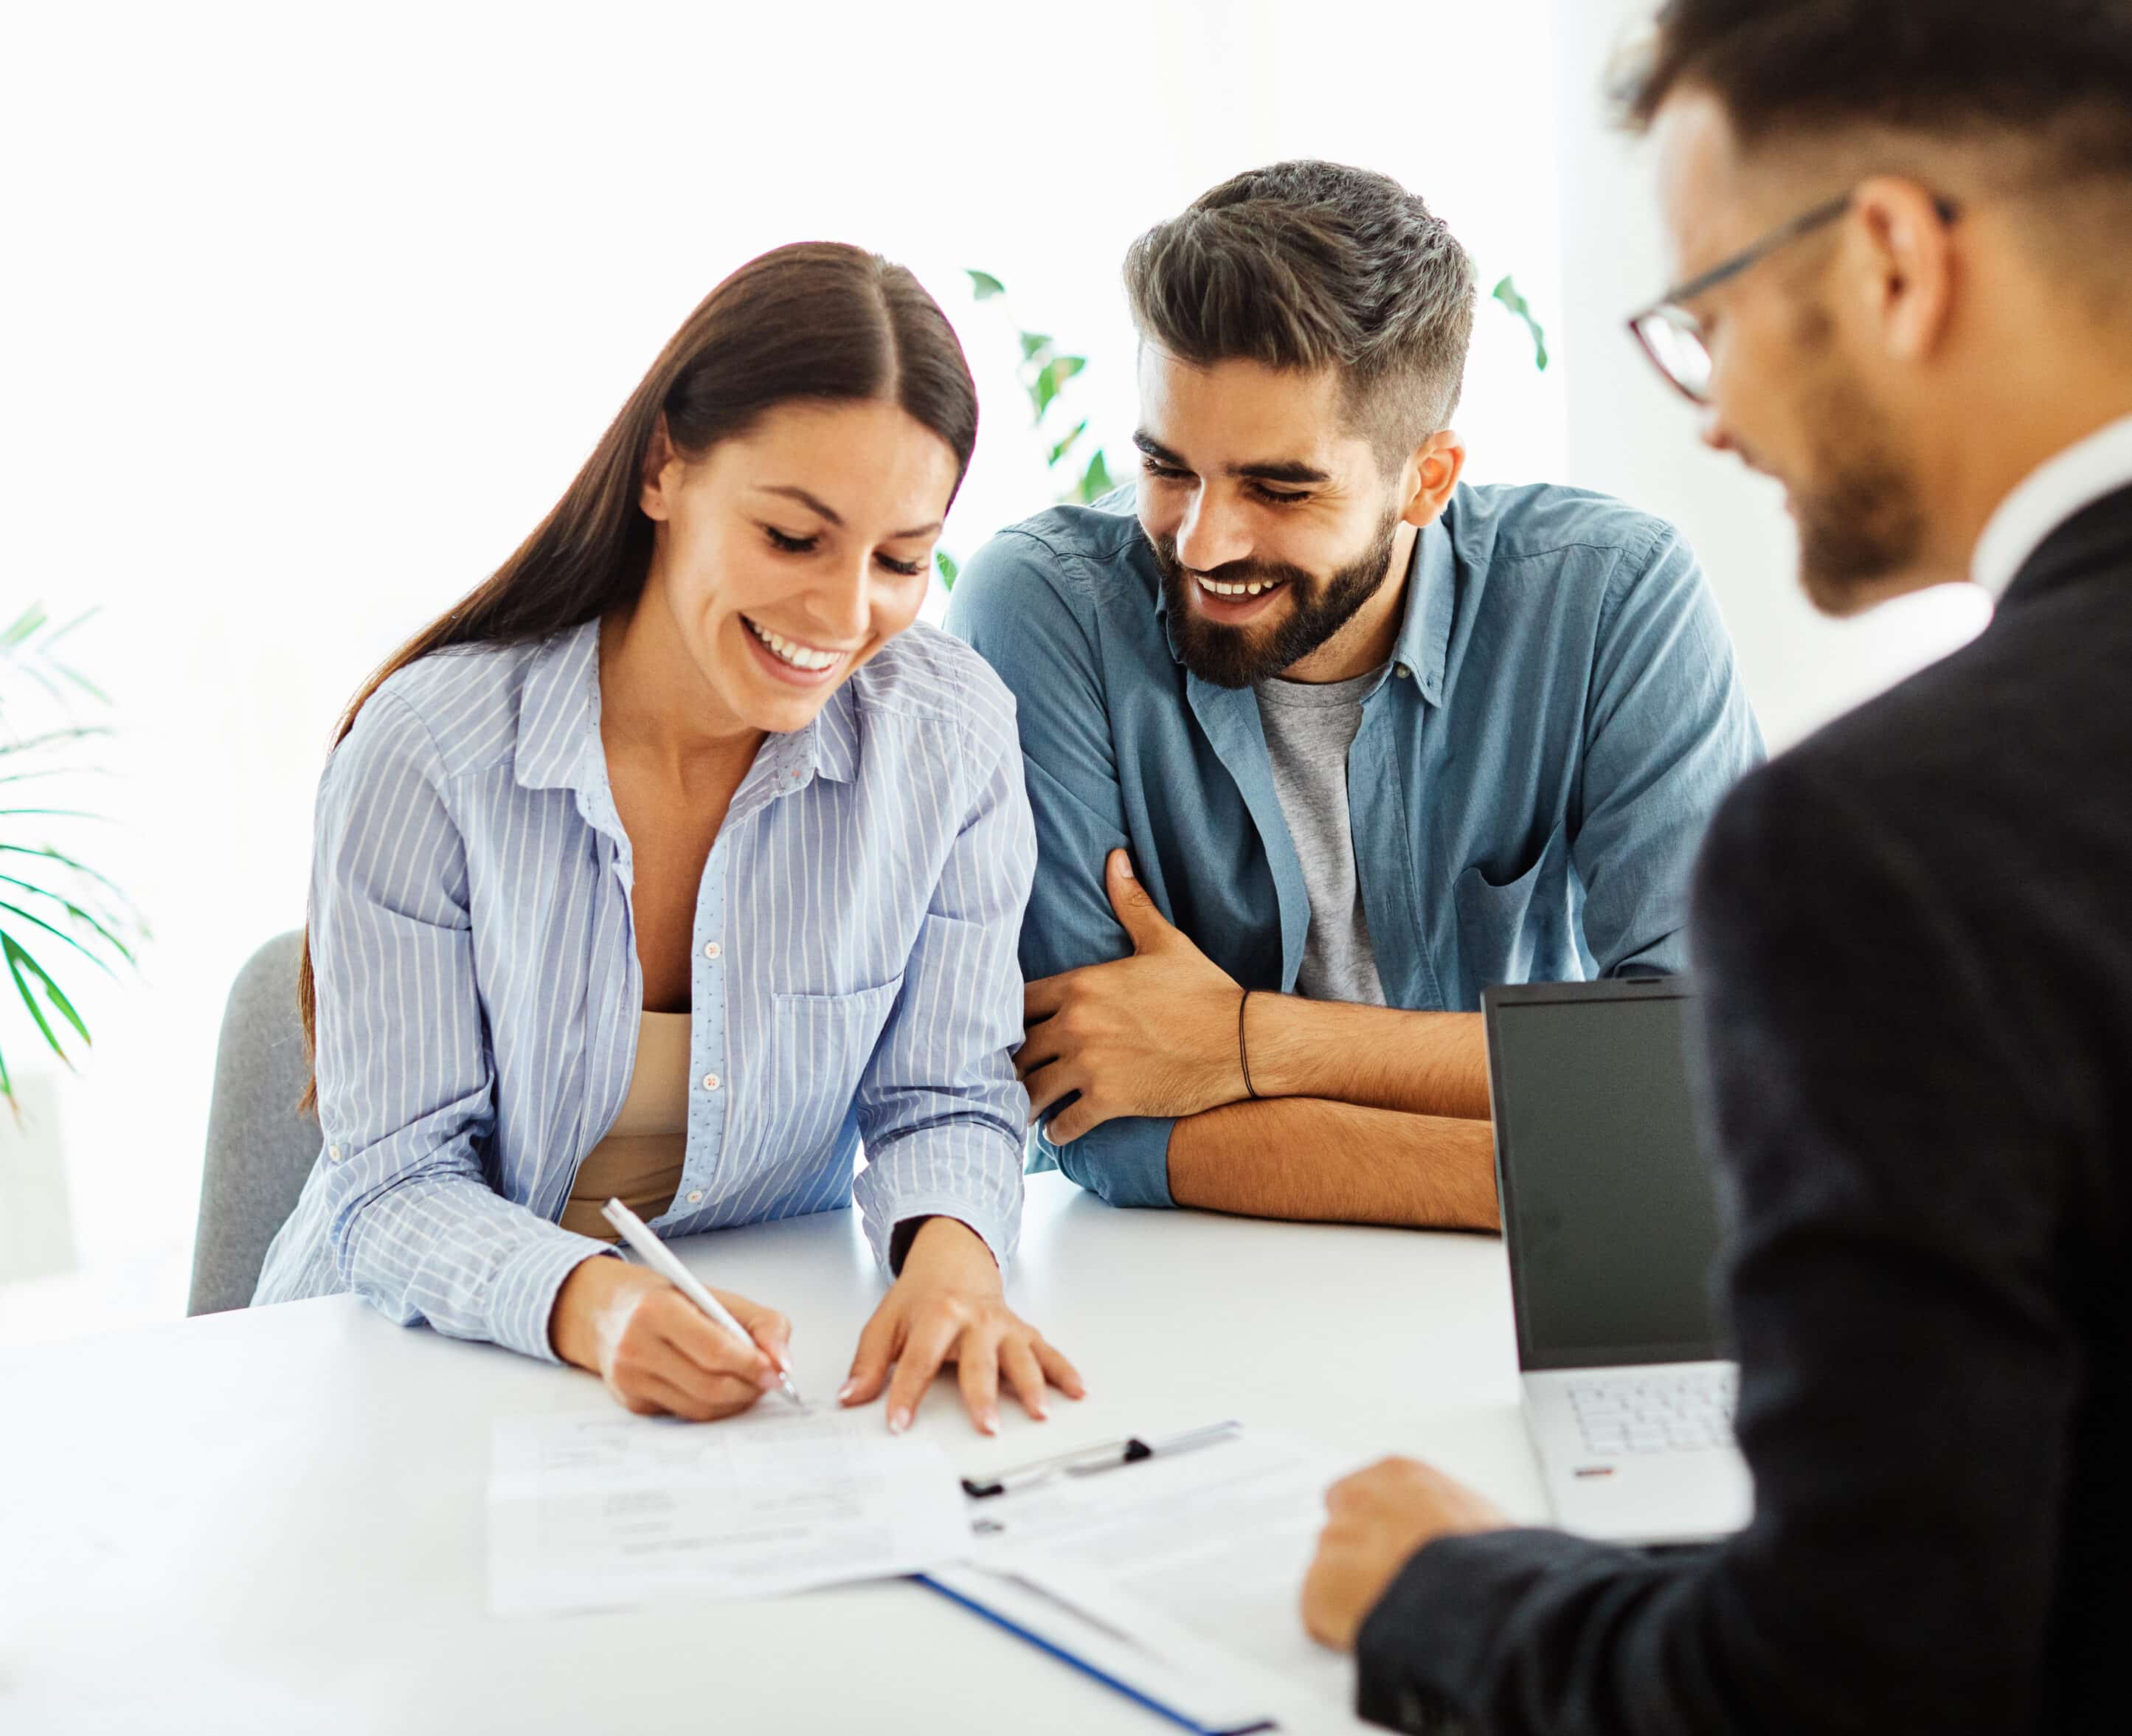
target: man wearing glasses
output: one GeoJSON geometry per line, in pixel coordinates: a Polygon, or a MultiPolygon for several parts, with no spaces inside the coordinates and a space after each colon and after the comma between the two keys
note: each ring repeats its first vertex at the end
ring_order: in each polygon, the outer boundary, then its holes
{"type": "Polygon", "coordinates": [[[1424,202],[1381,174],[1304,161],[1238,175],[1136,243],[1125,275],[1140,339],[1138,483],[1091,507],[1059,507],[998,535],[963,570],[948,618],[1014,690],[1040,858],[1021,945],[1029,1032],[1018,1062],[1040,1117],[1040,1155],[1114,1205],[1195,1206],[1268,1216],[1493,1229],[1497,1218],[1478,995],[1485,984],[1682,969],[1688,877],[1709,815],[1761,751],[1726,634],[1693,556],[1670,526],[1603,497],[1553,486],[1467,486],[1455,413],[1476,302],[1471,261],[1424,202]]]}
{"type": "Polygon", "coordinates": [[[1664,209],[1683,284],[1633,323],[1654,362],[1705,413],[1705,437],[1784,482],[1799,522],[1804,586],[1832,613],[1940,581],[1969,579],[1999,599],[1982,637],[1744,781],[1714,821],[1695,885],[1694,950],[1704,993],[1709,1123],[1735,1215],[1723,1277],[1741,1368],[1738,1435],[1756,1479],[1753,1523],[1721,1547],[1657,1557],[1511,1527],[1485,1500],[1425,1466],[1395,1459],[1337,1485],[1304,1604],[1313,1633],[1357,1652],[1362,1711],[1400,1728],[1708,1733],[2118,1731],[2126,1727],[2121,1652],[2132,1618],[2132,7],[2120,0],[1675,0],[1629,100],[1655,137],[1664,209]]]}

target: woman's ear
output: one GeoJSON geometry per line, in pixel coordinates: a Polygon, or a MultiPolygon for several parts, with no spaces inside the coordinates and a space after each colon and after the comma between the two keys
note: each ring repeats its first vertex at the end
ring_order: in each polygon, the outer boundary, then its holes
{"type": "Polygon", "coordinates": [[[662,522],[670,517],[670,490],[676,480],[677,460],[663,411],[659,416],[646,450],[641,479],[640,507],[647,517],[662,522]]]}
{"type": "Polygon", "coordinates": [[[1407,497],[1400,516],[1404,522],[1419,527],[1425,527],[1439,517],[1462,475],[1467,454],[1462,440],[1455,430],[1447,428],[1433,432],[1414,453],[1402,476],[1407,497]]]}

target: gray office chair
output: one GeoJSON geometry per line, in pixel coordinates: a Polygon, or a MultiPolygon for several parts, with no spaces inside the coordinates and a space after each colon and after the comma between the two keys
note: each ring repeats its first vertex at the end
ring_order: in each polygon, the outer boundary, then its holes
{"type": "Polygon", "coordinates": [[[188,1313],[194,1315],[248,1306],[268,1246],[292,1209],[319,1153],[321,1135],[315,1118],[296,1110],[310,1072],[296,999],[301,931],[292,931],[268,940],[242,965],[232,987],[221,1028],[209,1119],[188,1313]]]}

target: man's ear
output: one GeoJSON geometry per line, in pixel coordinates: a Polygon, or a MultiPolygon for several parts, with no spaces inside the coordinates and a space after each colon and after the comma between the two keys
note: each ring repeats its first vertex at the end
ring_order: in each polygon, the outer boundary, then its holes
{"type": "Polygon", "coordinates": [[[1952,313],[1957,267],[1955,237],[1933,195],[1918,183],[1898,176],[1876,176],[1861,183],[1852,194],[1856,224],[1854,284],[1870,327],[1890,358],[1907,363],[1927,361],[1936,353],[1947,332],[1952,313]]]}
{"type": "Polygon", "coordinates": [[[640,507],[646,517],[655,521],[665,521],[671,516],[670,488],[675,479],[676,457],[663,411],[656,420],[651,439],[647,444],[641,474],[640,507]]]}
{"type": "Polygon", "coordinates": [[[1462,439],[1454,430],[1443,428],[1430,434],[1410,456],[1402,474],[1402,487],[1405,499],[1400,516],[1404,522],[1419,528],[1433,522],[1444,509],[1461,476],[1467,455],[1462,439]]]}

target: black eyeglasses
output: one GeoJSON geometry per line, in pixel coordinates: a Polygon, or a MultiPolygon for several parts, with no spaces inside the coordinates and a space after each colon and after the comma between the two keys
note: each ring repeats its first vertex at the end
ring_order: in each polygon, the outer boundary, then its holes
{"type": "MultiPolygon", "coordinates": [[[[1628,328],[1643,350],[1668,382],[1693,403],[1707,406],[1712,366],[1699,318],[1684,305],[1736,277],[1792,242],[1837,219],[1851,208],[1854,195],[1848,191],[1788,221],[1717,265],[1668,291],[1648,308],[1630,317],[1628,328]]],[[[1935,197],[1934,206],[1943,223],[1952,223],[1959,210],[1953,200],[1935,197]]]]}

